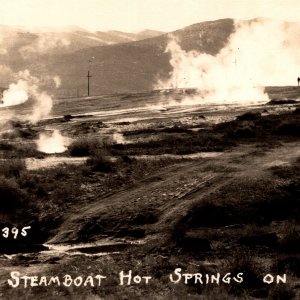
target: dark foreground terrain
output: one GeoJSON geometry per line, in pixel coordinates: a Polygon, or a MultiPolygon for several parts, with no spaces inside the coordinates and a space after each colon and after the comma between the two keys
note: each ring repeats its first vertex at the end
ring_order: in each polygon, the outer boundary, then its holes
{"type": "MultiPolygon", "coordinates": [[[[269,91],[276,99],[270,103],[249,106],[229,105],[202,105],[184,106],[168,105],[168,99],[157,93],[108,96],[84,99],[75,99],[70,109],[67,100],[59,100],[54,107],[53,117],[35,124],[14,120],[3,126],[0,153],[1,229],[10,228],[9,237],[1,236],[0,251],[0,299],[240,299],[300,299],[300,225],[299,221],[300,179],[300,106],[295,88],[274,88],[269,91]],[[39,133],[59,129],[69,140],[68,150],[60,154],[47,154],[37,150],[35,142],[39,133]],[[120,271],[132,276],[130,285],[127,278],[121,286],[120,271]],[[20,233],[23,226],[31,226],[25,237],[20,233]],[[285,94],[293,95],[292,101],[280,101],[285,94]],[[100,285],[98,275],[106,276],[100,285]],[[18,233],[10,230],[14,227],[20,229],[18,233]],[[154,101],[159,97],[161,101],[159,106],[154,101]],[[8,279],[12,280],[13,287],[8,284],[8,279]],[[59,278],[51,282],[51,276],[59,278]],[[145,276],[151,276],[147,284],[145,276]]],[[[177,102],[181,100],[183,94],[173,94],[177,102]]],[[[26,107],[15,108],[21,114],[26,112],[26,107]]]]}

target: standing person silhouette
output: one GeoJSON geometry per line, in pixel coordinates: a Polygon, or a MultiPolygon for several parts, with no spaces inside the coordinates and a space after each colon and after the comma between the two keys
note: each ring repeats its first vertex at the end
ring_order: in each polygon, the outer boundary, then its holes
{"type": "Polygon", "coordinates": [[[297,78],[298,83],[298,87],[299,87],[300,79],[300,77],[297,78]]]}

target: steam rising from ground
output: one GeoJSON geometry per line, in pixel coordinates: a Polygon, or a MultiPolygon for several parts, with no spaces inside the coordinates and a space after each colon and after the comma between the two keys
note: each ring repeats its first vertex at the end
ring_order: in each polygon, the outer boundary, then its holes
{"type": "Polygon", "coordinates": [[[61,153],[66,151],[69,143],[68,139],[62,136],[58,130],[54,130],[51,134],[40,134],[39,138],[37,141],[37,147],[39,151],[46,153],[61,153]]]}
{"type": "Polygon", "coordinates": [[[2,102],[3,100],[2,106],[9,106],[21,104],[27,101],[29,97],[27,91],[28,87],[26,82],[23,80],[18,80],[18,81],[15,85],[15,83],[10,84],[9,89],[4,91],[2,102]]]}
{"type": "Polygon", "coordinates": [[[297,78],[300,74],[300,54],[298,50],[300,45],[300,25],[295,23],[286,23],[268,20],[258,19],[254,21],[241,21],[235,23],[235,31],[230,37],[226,46],[215,56],[194,51],[186,51],[182,49],[175,38],[170,41],[166,49],[171,55],[170,63],[173,69],[168,80],[164,81],[159,81],[155,88],[159,89],[182,88],[196,88],[200,94],[195,98],[190,97],[183,100],[187,104],[200,104],[204,102],[241,103],[268,101],[268,96],[264,92],[264,86],[285,85],[295,84],[297,78]]]}
{"type": "Polygon", "coordinates": [[[55,76],[54,75],[53,80],[55,84],[55,87],[58,88],[61,86],[61,80],[59,76],[55,76]]]}
{"type": "MultiPolygon", "coordinates": [[[[36,77],[32,76],[28,70],[26,70],[18,73],[17,77],[19,78],[16,83],[10,84],[9,89],[4,92],[1,106],[9,106],[18,105],[23,103],[30,99],[33,99],[32,112],[26,116],[26,119],[34,123],[49,115],[51,111],[53,103],[52,97],[45,92],[40,90],[41,80],[36,77]]],[[[56,76],[52,79],[56,86],[60,86],[60,77],[56,76]]]]}
{"type": "MultiPolygon", "coordinates": [[[[32,100],[30,113],[25,116],[25,120],[35,123],[49,115],[52,109],[53,103],[52,97],[45,92],[40,90],[40,87],[42,80],[36,77],[32,76],[28,70],[20,72],[16,77],[19,78],[16,83],[9,84],[9,89],[4,91],[1,107],[7,107],[21,104],[29,100],[32,100]]],[[[38,150],[45,153],[60,153],[66,151],[66,147],[68,144],[68,139],[62,136],[58,130],[54,130],[51,134],[40,134],[39,139],[36,141],[38,150]]],[[[9,118],[17,117],[11,112],[5,112],[3,117],[0,117],[7,122],[9,118]]],[[[52,80],[57,88],[60,84],[60,78],[56,75],[52,80]]],[[[43,80],[49,80],[49,78],[44,78],[43,80]]]]}
{"type": "MultiPolygon", "coordinates": [[[[50,86],[55,89],[61,86],[61,77],[45,75],[39,78],[31,75],[29,70],[21,71],[16,74],[12,71],[10,67],[4,63],[0,67],[0,74],[3,84],[10,87],[3,92],[3,99],[0,98],[0,107],[10,107],[28,102],[24,107],[24,111],[28,114],[18,114],[18,110],[8,109],[0,111],[1,127],[7,128],[7,122],[12,119],[20,119],[23,121],[29,121],[32,123],[36,123],[40,120],[48,116],[51,112],[53,104],[53,99],[47,92],[43,91],[43,86],[50,86]]],[[[22,46],[19,50],[20,54],[26,59],[29,56],[35,55],[37,53],[44,53],[61,48],[65,48],[70,45],[70,41],[66,38],[64,34],[50,33],[45,33],[39,36],[29,45],[22,46]]],[[[61,135],[58,130],[54,130],[51,134],[41,134],[36,142],[39,151],[47,153],[59,153],[65,151],[69,140],[61,135]]],[[[0,55],[4,56],[8,53],[8,49],[14,45],[13,42],[18,39],[18,34],[10,33],[0,29],[0,55]]]]}
{"type": "Polygon", "coordinates": [[[123,135],[123,134],[116,132],[114,132],[112,137],[114,141],[118,144],[126,144],[127,142],[123,135]]]}

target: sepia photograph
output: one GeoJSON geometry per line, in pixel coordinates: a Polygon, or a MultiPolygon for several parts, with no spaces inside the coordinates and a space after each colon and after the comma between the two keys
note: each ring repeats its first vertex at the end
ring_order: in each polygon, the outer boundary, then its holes
{"type": "Polygon", "coordinates": [[[63,299],[87,300],[108,299],[185,299],[216,300],[247,299],[300,300],[300,3],[294,0],[118,0],[0,0],[0,299],[63,299]]]}

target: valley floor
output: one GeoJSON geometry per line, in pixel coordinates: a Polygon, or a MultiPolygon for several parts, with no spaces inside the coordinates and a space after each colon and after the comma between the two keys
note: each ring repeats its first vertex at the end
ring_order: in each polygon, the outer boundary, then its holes
{"type": "Polygon", "coordinates": [[[0,263],[0,299],[147,299],[298,299],[300,295],[300,230],[299,215],[300,175],[299,104],[277,106],[259,106],[211,109],[200,107],[192,109],[174,108],[157,112],[141,110],[134,115],[137,120],[121,120],[120,115],[91,115],[62,117],[46,120],[34,126],[26,124],[12,125],[14,135],[2,139],[0,143],[2,175],[1,193],[8,191],[7,198],[3,198],[2,227],[30,224],[33,228],[27,240],[2,239],[0,263]],[[53,155],[36,152],[33,148],[35,133],[58,128],[72,140],[66,153],[53,155]],[[16,200],[13,209],[9,206],[12,195],[16,200]],[[287,280],[276,284],[276,275],[287,280]],[[118,133],[119,141],[111,139],[114,133],[118,133]],[[38,163],[48,159],[54,165],[38,163]],[[123,275],[128,275],[122,285],[120,279],[123,275]],[[8,284],[8,279],[12,279],[15,289],[8,284]],[[26,138],[20,136],[21,132],[29,134],[26,138]],[[263,282],[268,280],[275,279],[271,284],[263,282]],[[106,277],[99,283],[99,275],[106,277]]]}

